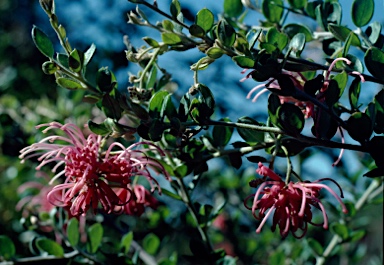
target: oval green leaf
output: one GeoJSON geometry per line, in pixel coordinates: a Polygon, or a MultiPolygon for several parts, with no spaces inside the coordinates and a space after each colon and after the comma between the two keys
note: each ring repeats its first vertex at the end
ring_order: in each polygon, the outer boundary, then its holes
{"type": "Polygon", "coordinates": [[[94,223],[88,230],[88,241],[87,248],[88,252],[93,253],[91,254],[96,253],[96,252],[101,244],[103,235],[103,228],[101,224],[99,223],[94,223]]]}
{"type": "Polygon", "coordinates": [[[79,239],[79,223],[77,219],[78,218],[71,218],[68,223],[67,228],[67,236],[68,240],[72,247],[76,247],[78,243],[79,239]]]}
{"type": "Polygon", "coordinates": [[[262,5],[262,11],[265,17],[269,22],[274,23],[279,23],[282,17],[284,9],[283,8],[284,5],[282,0],[275,0],[273,1],[269,0],[263,0],[262,5]]]}
{"type": "Polygon", "coordinates": [[[143,240],[143,247],[145,251],[149,253],[148,254],[152,255],[156,254],[157,251],[160,245],[160,240],[155,234],[151,233],[150,232],[143,240]]]}
{"type": "Polygon", "coordinates": [[[16,253],[16,249],[14,244],[10,238],[4,235],[1,235],[0,238],[0,259],[3,258],[6,260],[8,260],[13,257],[16,253]]]}
{"type": "Polygon", "coordinates": [[[371,19],[373,15],[374,11],[374,0],[354,0],[352,7],[351,13],[353,22],[357,27],[361,27],[367,25],[371,19]]]}
{"type": "Polygon", "coordinates": [[[172,45],[176,44],[181,43],[182,40],[180,36],[175,33],[169,32],[165,32],[161,34],[161,37],[163,41],[165,44],[172,45]]]}
{"type": "Polygon", "coordinates": [[[364,59],[366,66],[369,72],[374,76],[379,79],[384,80],[383,70],[381,69],[384,69],[384,52],[377,48],[373,47],[370,47],[365,54],[364,59]]]}
{"type": "Polygon", "coordinates": [[[57,84],[64,88],[71,90],[83,89],[83,86],[79,83],[71,79],[66,78],[62,77],[60,77],[56,79],[57,84]]]}
{"type": "Polygon", "coordinates": [[[199,26],[206,32],[208,32],[212,27],[214,23],[214,16],[212,12],[209,9],[205,8],[204,8],[197,13],[195,20],[195,24],[199,26]]]}
{"type": "Polygon", "coordinates": [[[32,31],[32,37],[33,41],[38,49],[39,49],[41,53],[50,58],[53,58],[54,53],[54,49],[53,45],[51,41],[46,34],[37,27],[35,26],[33,26],[32,31]]]}
{"type": "Polygon", "coordinates": [[[232,17],[236,17],[240,16],[243,10],[243,5],[241,0],[224,0],[224,12],[227,16],[232,17]]]}
{"type": "Polygon", "coordinates": [[[287,34],[289,38],[293,38],[297,33],[303,33],[305,36],[305,41],[308,42],[312,40],[313,40],[312,34],[311,30],[307,27],[303,25],[297,24],[288,24],[283,27],[283,32],[287,34]]]}
{"type": "Polygon", "coordinates": [[[44,238],[40,238],[36,240],[36,245],[39,250],[44,253],[58,257],[63,257],[64,253],[64,251],[61,245],[50,239],[44,238]]]}

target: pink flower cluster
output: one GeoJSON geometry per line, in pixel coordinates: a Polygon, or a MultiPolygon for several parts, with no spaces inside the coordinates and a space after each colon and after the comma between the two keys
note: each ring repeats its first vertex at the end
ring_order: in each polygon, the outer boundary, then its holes
{"type": "Polygon", "coordinates": [[[321,189],[326,189],[338,200],[342,207],[342,212],[347,213],[346,207],[337,194],[329,187],[318,182],[325,180],[333,181],[340,189],[343,198],[341,189],[336,182],[331,179],[324,179],[314,182],[299,182],[295,183],[291,182],[287,184],[283,182],[281,178],[273,171],[259,162],[257,173],[264,177],[268,177],[272,180],[267,180],[262,183],[255,194],[248,197],[245,201],[245,204],[249,198],[254,197],[252,207],[245,206],[251,210],[253,215],[258,220],[262,220],[255,233],[260,233],[260,232],[270,215],[274,212],[272,230],[273,232],[278,225],[281,235],[284,239],[291,231],[294,237],[301,238],[306,234],[308,223],[315,225],[322,225],[324,229],[328,229],[328,218],[324,207],[319,198],[321,189]],[[319,209],[322,212],[324,221],[322,224],[314,224],[312,221],[312,207],[319,209]],[[298,230],[302,231],[301,235],[296,234],[298,230]]]}
{"type": "Polygon", "coordinates": [[[47,137],[36,143],[21,150],[20,159],[24,160],[36,157],[40,163],[36,169],[40,170],[45,164],[56,163],[51,171],[56,173],[51,182],[64,176],[64,183],[55,186],[47,195],[48,201],[55,206],[64,207],[73,216],[84,215],[89,209],[98,210],[99,204],[106,213],[116,212],[129,214],[143,212],[143,205],[153,206],[155,200],[148,191],[143,191],[144,187],[132,183],[132,177],[141,176],[147,177],[153,192],[157,186],[160,194],[160,188],[157,182],[152,176],[149,167],[164,174],[169,181],[170,179],[163,166],[156,160],[146,155],[147,151],[155,151],[163,155],[163,151],[153,144],[146,142],[139,142],[126,148],[120,143],[114,142],[103,153],[102,146],[105,140],[100,136],[92,133],[86,138],[81,130],[73,124],[67,124],[63,125],[57,122],[42,124],[36,128],[48,127],[42,131],[45,133],[54,129],[64,131],[64,136],[56,135],[47,137]],[[134,150],[138,146],[145,146],[140,150],[134,150]],[[63,166],[63,170],[56,172],[63,166]]]}

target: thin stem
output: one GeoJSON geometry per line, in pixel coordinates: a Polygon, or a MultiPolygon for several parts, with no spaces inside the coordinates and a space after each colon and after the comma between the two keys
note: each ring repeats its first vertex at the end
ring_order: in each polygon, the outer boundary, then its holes
{"type": "Polygon", "coordinates": [[[173,17],[159,9],[159,8],[145,1],[143,1],[137,4],[142,4],[153,10],[158,13],[180,25],[185,28],[189,30],[189,26],[178,20],[175,20],[173,17]]]}
{"type": "Polygon", "coordinates": [[[142,72],[140,78],[139,78],[133,81],[138,82],[139,82],[139,87],[140,89],[143,88],[143,82],[145,75],[149,70],[157,58],[158,54],[159,56],[160,50],[162,48],[157,48],[159,49],[156,49],[150,60],[142,72]]]}
{"type": "MultiPolygon", "coordinates": [[[[195,222],[197,228],[203,241],[206,245],[210,251],[214,251],[208,236],[207,231],[200,226],[199,221],[197,217],[197,213],[196,210],[193,205],[189,194],[182,178],[176,178],[176,180],[180,189],[178,192],[183,201],[195,222]]],[[[166,152],[166,156],[167,156],[172,166],[176,167],[176,164],[168,152],[166,152]]],[[[163,146],[162,142],[159,144],[163,146]]]]}
{"type": "Polygon", "coordinates": [[[242,123],[230,122],[220,121],[216,121],[210,120],[207,125],[217,125],[221,126],[234,127],[248,129],[264,132],[279,134],[285,134],[285,132],[278,128],[274,127],[270,127],[257,125],[242,123]]]}
{"type": "Polygon", "coordinates": [[[72,72],[57,61],[53,60],[55,64],[59,67],[61,72],[70,77],[76,80],[85,85],[85,88],[91,92],[97,95],[101,94],[100,93],[95,87],[88,82],[85,78],[80,75],[76,74],[72,72]]]}
{"type": "Polygon", "coordinates": [[[176,180],[179,184],[180,188],[181,196],[184,202],[194,221],[202,239],[205,244],[210,251],[214,251],[210,241],[206,230],[201,227],[198,220],[197,216],[197,212],[192,203],[190,196],[184,183],[182,179],[178,178],[176,180]]]}
{"type": "Polygon", "coordinates": [[[285,183],[287,186],[290,180],[290,176],[292,172],[292,162],[290,158],[289,153],[286,147],[285,146],[281,146],[281,148],[284,152],[286,156],[287,162],[287,169],[285,183]]]}
{"type": "MultiPolygon", "coordinates": [[[[368,150],[365,146],[350,144],[336,142],[328,140],[324,140],[306,136],[302,135],[297,135],[296,139],[304,143],[308,144],[308,146],[320,146],[329,148],[340,149],[345,149],[363,152],[368,152],[368,150]]],[[[287,134],[279,128],[274,127],[270,127],[250,124],[230,122],[220,121],[215,121],[211,120],[205,125],[216,125],[232,127],[248,129],[258,131],[277,134],[287,134]]],[[[199,124],[194,123],[185,123],[182,125],[189,126],[195,126],[199,124]]]]}
{"type": "Polygon", "coordinates": [[[45,261],[49,261],[53,262],[63,260],[67,260],[73,258],[78,255],[81,254],[76,250],[73,251],[69,253],[66,253],[62,256],[64,257],[58,257],[53,255],[41,256],[27,257],[23,258],[19,258],[14,261],[10,261],[0,262],[0,265],[9,265],[20,264],[31,263],[35,264],[40,261],[42,262],[45,261]]]}
{"type": "MultiPolygon", "coordinates": [[[[373,193],[377,194],[375,190],[375,189],[379,188],[378,189],[382,190],[382,186],[380,189],[379,185],[383,186],[378,182],[380,181],[373,180],[370,185],[360,198],[355,204],[355,208],[356,212],[361,209],[366,202],[373,198],[371,195],[373,193]]],[[[341,242],[341,238],[339,235],[335,234],[326,248],[323,253],[323,255],[316,258],[316,265],[323,265],[335,247],[341,242]]]]}

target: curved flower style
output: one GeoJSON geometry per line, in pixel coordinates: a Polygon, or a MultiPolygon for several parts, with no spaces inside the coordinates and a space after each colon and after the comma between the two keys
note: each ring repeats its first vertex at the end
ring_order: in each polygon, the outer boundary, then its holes
{"type": "Polygon", "coordinates": [[[273,180],[268,180],[262,183],[255,194],[248,197],[245,201],[254,196],[252,207],[246,207],[251,210],[253,215],[257,220],[261,220],[260,226],[256,229],[256,233],[259,233],[270,215],[274,212],[272,230],[274,232],[278,224],[281,236],[285,238],[288,234],[290,230],[295,238],[301,238],[306,234],[308,223],[318,226],[322,225],[324,229],[328,229],[328,218],[324,207],[319,198],[319,193],[321,189],[326,189],[338,200],[342,207],[343,212],[347,213],[346,207],[337,194],[330,188],[326,185],[319,183],[320,181],[327,180],[333,181],[340,189],[341,197],[343,197],[340,186],[334,180],[325,178],[315,182],[301,182],[285,184],[277,174],[265,166],[259,162],[257,173],[273,180]],[[321,210],[322,211],[324,222],[321,224],[314,224],[312,221],[312,215],[311,206],[321,210]],[[296,232],[302,229],[302,234],[297,236],[296,232]]]}
{"type": "Polygon", "coordinates": [[[140,216],[144,213],[146,207],[149,207],[153,209],[156,209],[158,205],[158,202],[152,195],[144,186],[136,184],[130,190],[124,189],[119,189],[116,193],[122,201],[127,201],[129,202],[121,206],[115,206],[115,212],[120,213],[124,213],[129,215],[140,216]]]}
{"type": "MultiPolygon", "coordinates": [[[[283,96],[279,95],[280,100],[281,104],[289,102],[294,104],[302,109],[302,111],[306,118],[312,117],[313,119],[315,116],[315,106],[312,102],[299,100],[295,98],[291,97],[283,96]]],[[[265,87],[253,97],[252,102],[256,102],[259,97],[270,89],[275,89],[282,90],[279,84],[275,78],[272,78],[266,83],[258,85],[248,92],[247,99],[251,98],[252,94],[261,88],[265,87]]],[[[330,76],[332,70],[335,66],[338,61],[342,61],[349,65],[353,62],[345,58],[336,58],[330,65],[328,69],[325,73],[324,81],[323,86],[320,90],[316,95],[316,99],[323,102],[324,100],[324,93],[327,89],[329,84],[330,76]]],[[[290,78],[298,90],[304,91],[304,84],[308,81],[301,73],[288,71],[283,70],[282,73],[290,78]]],[[[365,81],[364,77],[358,72],[354,71],[350,74],[358,75],[363,83],[365,81]]],[[[240,82],[244,81],[252,76],[252,72],[248,73],[245,78],[241,79],[240,82]]],[[[244,73],[249,69],[246,69],[241,72],[244,73]]]]}
{"type": "Polygon", "coordinates": [[[117,195],[113,188],[117,187],[131,191],[129,185],[133,176],[143,176],[147,178],[153,190],[157,187],[161,191],[156,180],[151,175],[147,166],[163,172],[169,181],[170,179],[163,166],[157,161],[145,155],[145,151],[157,151],[164,156],[163,151],[151,143],[141,142],[134,144],[127,148],[116,142],[111,144],[104,154],[101,149],[103,140],[101,136],[91,133],[86,139],[80,128],[71,123],[63,125],[57,122],[46,124],[41,124],[35,128],[48,127],[42,131],[45,133],[53,129],[58,129],[64,132],[67,136],[49,136],[36,143],[21,150],[21,156],[22,162],[26,159],[37,157],[40,162],[36,169],[39,170],[45,165],[52,162],[56,163],[52,170],[55,174],[59,167],[63,165],[64,169],[56,174],[50,182],[64,175],[65,179],[64,183],[55,186],[47,195],[48,201],[54,205],[68,209],[71,216],[78,216],[84,214],[91,208],[96,211],[100,203],[105,212],[110,213],[118,206],[126,205],[130,198],[124,200],[117,195]],[[134,150],[133,148],[142,145],[149,146],[141,150],[134,150]],[[119,151],[111,151],[115,147],[119,147],[119,151]]]}

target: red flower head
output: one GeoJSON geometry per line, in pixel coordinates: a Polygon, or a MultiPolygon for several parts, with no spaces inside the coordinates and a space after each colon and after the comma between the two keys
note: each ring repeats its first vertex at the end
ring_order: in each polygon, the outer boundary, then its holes
{"type": "MultiPolygon", "coordinates": [[[[302,238],[306,233],[308,223],[315,225],[320,225],[312,223],[312,206],[322,211],[324,222],[321,224],[325,230],[328,228],[328,218],[324,207],[319,198],[319,193],[322,188],[327,190],[338,200],[342,207],[344,213],[347,213],[347,209],[337,194],[329,187],[318,182],[325,180],[331,180],[340,188],[336,182],[331,179],[324,179],[314,182],[301,182],[285,184],[277,174],[259,162],[259,167],[256,172],[263,176],[271,178],[273,180],[268,180],[262,183],[255,194],[248,197],[245,202],[253,196],[254,198],[252,207],[246,207],[251,210],[254,216],[257,220],[261,220],[260,226],[256,229],[256,233],[259,233],[270,215],[274,212],[272,228],[274,232],[278,224],[281,236],[285,238],[288,234],[290,230],[296,238],[302,238]],[[302,229],[302,234],[297,236],[296,232],[302,229]]],[[[342,198],[342,192],[340,189],[342,198]]]]}
{"type": "Polygon", "coordinates": [[[153,209],[156,209],[158,205],[158,202],[148,190],[144,186],[135,184],[131,190],[124,189],[120,189],[116,192],[121,200],[129,202],[124,205],[115,207],[115,211],[120,213],[124,213],[129,215],[140,216],[144,213],[145,207],[149,207],[153,209]]]}
{"type": "Polygon", "coordinates": [[[45,133],[53,129],[58,129],[64,132],[66,136],[49,136],[38,142],[21,150],[20,158],[24,160],[30,158],[37,156],[40,163],[36,169],[40,170],[42,166],[51,162],[57,162],[51,172],[56,172],[60,166],[64,165],[64,169],[55,175],[52,181],[64,175],[65,179],[63,184],[56,185],[47,195],[48,201],[54,205],[68,209],[71,216],[78,216],[84,214],[91,208],[96,211],[100,203],[105,212],[110,213],[118,206],[124,205],[129,202],[120,198],[116,193],[113,188],[117,187],[123,189],[130,190],[131,177],[139,175],[144,176],[150,181],[153,190],[154,188],[153,183],[157,184],[157,182],[151,175],[147,166],[152,167],[161,171],[170,179],[162,165],[157,161],[145,155],[145,151],[157,151],[163,155],[163,151],[151,143],[145,142],[136,143],[127,148],[121,144],[116,142],[111,144],[107,150],[103,153],[101,147],[103,141],[102,137],[92,133],[86,138],[78,127],[72,124],[67,124],[63,125],[57,122],[40,125],[36,128],[47,127],[43,132],[45,133]],[[148,146],[146,149],[138,150],[132,148],[142,145],[148,146]],[[115,151],[111,150],[116,146],[121,150],[115,151]]]}

